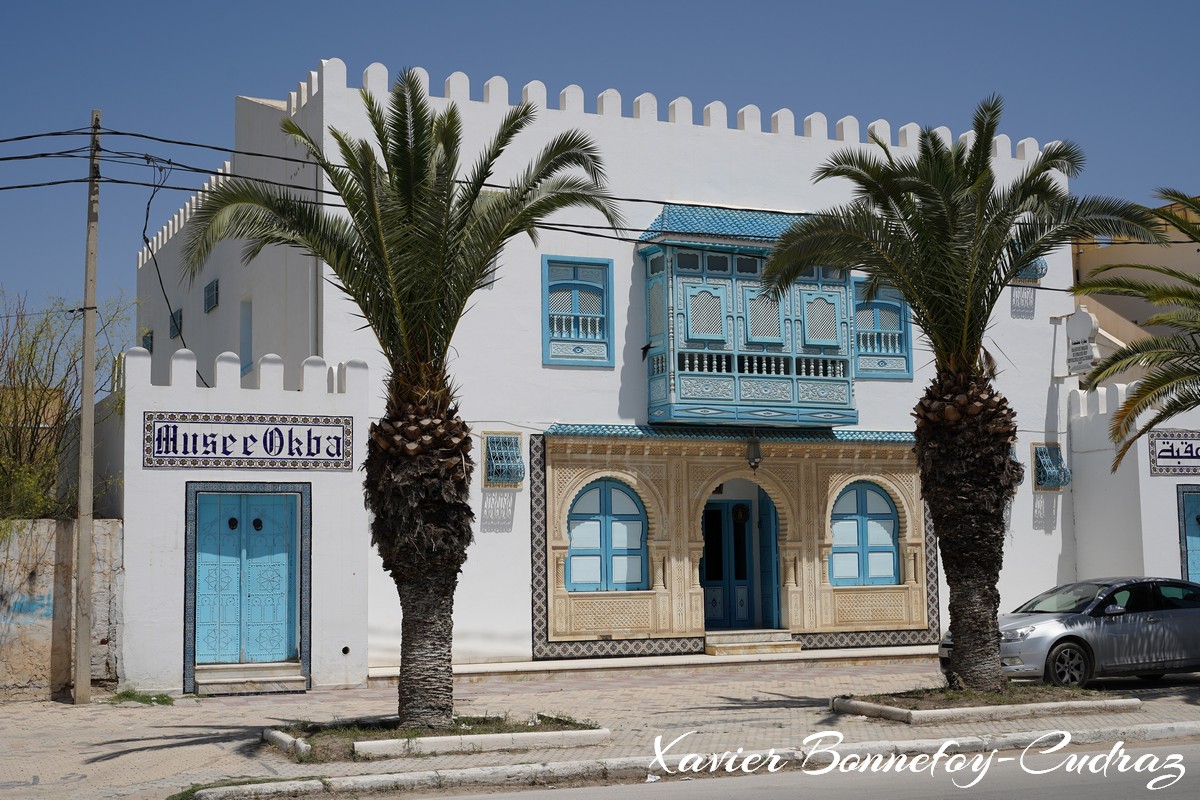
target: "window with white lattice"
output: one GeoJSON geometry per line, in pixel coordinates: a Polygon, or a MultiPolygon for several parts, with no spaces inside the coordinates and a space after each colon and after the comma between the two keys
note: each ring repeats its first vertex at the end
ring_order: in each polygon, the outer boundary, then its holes
{"type": "Polygon", "coordinates": [[[585,366],[613,366],[612,319],[612,261],[549,256],[543,258],[543,363],[585,366]]]}
{"type": "Polygon", "coordinates": [[[836,347],[840,345],[841,295],[835,292],[809,291],[800,292],[802,320],[803,343],[808,346],[829,346],[836,347]]]}
{"type": "Polygon", "coordinates": [[[746,341],[755,344],[783,344],[783,333],[779,301],[762,290],[761,286],[756,284],[742,287],[745,312],[746,341]]]}
{"type": "Polygon", "coordinates": [[[685,314],[687,322],[686,338],[695,341],[725,342],[727,337],[726,322],[728,307],[725,286],[704,284],[687,286],[685,292],[685,314]]]}

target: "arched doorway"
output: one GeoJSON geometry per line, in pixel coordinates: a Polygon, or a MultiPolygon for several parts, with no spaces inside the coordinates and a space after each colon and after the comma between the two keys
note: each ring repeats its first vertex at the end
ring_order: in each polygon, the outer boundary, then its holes
{"type": "Polygon", "coordinates": [[[778,516],[774,504],[764,490],[748,479],[733,479],[717,487],[706,504],[702,514],[701,524],[704,546],[700,567],[701,585],[704,591],[705,630],[771,629],[780,627],[780,589],[778,543],[778,516]]]}

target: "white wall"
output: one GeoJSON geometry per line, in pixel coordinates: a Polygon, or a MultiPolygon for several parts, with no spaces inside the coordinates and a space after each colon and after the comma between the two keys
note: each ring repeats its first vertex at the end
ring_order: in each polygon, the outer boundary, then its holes
{"type": "Polygon", "coordinates": [[[360,360],[332,367],[314,356],[302,365],[302,391],[284,390],[284,366],[278,356],[266,355],[257,366],[261,388],[242,389],[239,359],[231,352],[206,365],[214,388],[197,388],[195,378],[196,358],[190,351],[177,351],[168,364],[169,382],[157,386],[151,384],[151,355],[139,347],[125,354],[124,496],[125,575],[121,683],[149,690],[179,690],[182,686],[185,553],[185,483],[189,481],[312,483],[311,574],[311,674],[313,686],[354,686],[366,682],[366,590],[369,538],[358,470],[143,468],[143,422],[145,411],[188,411],[222,413],[275,413],[353,416],[356,464],[367,436],[367,368],[360,360]]]}

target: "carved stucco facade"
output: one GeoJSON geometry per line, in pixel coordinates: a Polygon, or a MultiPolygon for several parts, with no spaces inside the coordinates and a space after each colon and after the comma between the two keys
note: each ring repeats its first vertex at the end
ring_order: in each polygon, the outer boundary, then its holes
{"type": "Polygon", "coordinates": [[[704,597],[698,568],[704,547],[701,524],[704,508],[717,486],[735,479],[749,480],[764,490],[777,509],[781,627],[802,640],[813,634],[877,631],[924,631],[930,624],[929,546],[912,444],[860,443],[762,442],[763,464],[754,472],[746,465],[744,440],[632,440],[619,438],[547,436],[545,440],[546,508],[545,568],[549,602],[547,639],[551,642],[704,637],[704,597]],[[572,502],[586,485],[601,478],[617,479],[637,491],[647,511],[647,549],[650,562],[648,591],[569,593],[563,571],[569,548],[567,518],[572,502]],[[832,544],[831,507],[841,491],[854,481],[870,481],[886,491],[897,508],[900,584],[885,586],[831,586],[827,573],[832,544]]]}

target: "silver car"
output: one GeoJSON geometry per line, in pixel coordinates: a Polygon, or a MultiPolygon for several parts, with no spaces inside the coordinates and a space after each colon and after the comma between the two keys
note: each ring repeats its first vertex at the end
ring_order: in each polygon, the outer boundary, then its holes
{"type": "MultiPolygon", "coordinates": [[[[1000,619],[1002,672],[1009,678],[1040,678],[1057,685],[1082,687],[1095,677],[1131,675],[1154,680],[1169,672],[1200,671],[1200,585],[1177,579],[1125,577],[1089,580],[1063,585],[1042,593],[1000,619]]],[[[948,632],[939,645],[942,672],[948,672],[952,642],[948,632]]]]}

